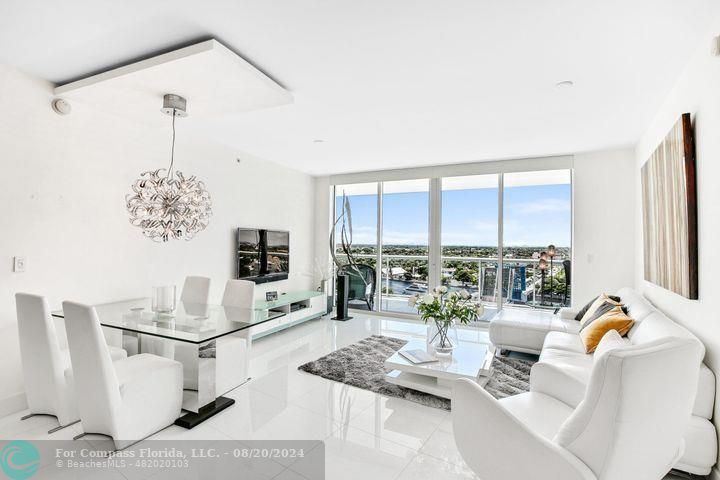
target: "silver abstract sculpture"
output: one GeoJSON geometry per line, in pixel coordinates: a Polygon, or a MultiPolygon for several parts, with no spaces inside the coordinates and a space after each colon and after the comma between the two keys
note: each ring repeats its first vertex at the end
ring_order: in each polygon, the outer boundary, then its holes
{"type": "Polygon", "coordinates": [[[162,111],[172,116],[172,136],[171,159],[169,168],[143,172],[132,186],[133,193],[126,196],[126,207],[130,215],[130,223],[142,229],[144,235],[157,242],[166,242],[171,239],[182,239],[189,240],[208,226],[212,211],[212,202],[204,183],[193,176],[186,177],[181,171],[173,172],[175,135],[175,117],[187,116],[185,99],[176,95],[165,95],[162,111]]]}
{"type": "Polygon", "coordinates": [[[346,257],[347,263],[354,272],[362,279],[363,283],[367,286],[367,281],[358,268],[358,263],[352,252],[352,214],[349,200],[343,191],[342,202],[342,211],[334,222],[330,237],[330,248],[333,261],[339,270],[346,264],[341,263],[337,256],[336,249],[335,232],[337,227],[340,223],[340,245],[342,252],[346,257]]]}

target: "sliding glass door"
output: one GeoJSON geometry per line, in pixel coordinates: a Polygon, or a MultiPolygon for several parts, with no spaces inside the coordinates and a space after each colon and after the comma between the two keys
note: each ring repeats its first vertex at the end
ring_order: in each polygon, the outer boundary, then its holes
{"type": "Polygon", "coordinates": [[[486,307],[485,318],[489,318],[496,312],[498,297],[498,290],[496,281],[498,265],[498,205],[499,175],[494,174],[442,178],[441,213],[441,282],[451,290],[459,290],[464,289],[476,294],[486,307]]]}
{"type": "Polygon", "coordinates": [[[348,250],[357,263],[359,272],[346,266],[348,262],[348,257],[343,246],[342,219],[337,223],[335,229],[335,251],[338,262],[343,265],[344,273],[350,274],[349,308],[365,310],[375,310],[376,290],[377,237],[378,219],[378,183],[365,183],[363,184],[339,185],[335,186],[335,220],[342,216],[343,208],[343,194],[350,208],[350,216],[345,219],[345,239],[348,250]]]}
{"type": "Polygon", "coordinates": [[[429,179],[382,182],[382,232],[381,283],[380,288],[381,310],[398,313],[416,313],[414,309],[408,305],[408,298],[415,293],[428,293],[429,264],[429,179]]]}
{"type": "Polygon", "coordinates": [[[553,308],[570,304],[571,294],[570,284],[572,269],[571,255],[572,209],[571,170],[549,170],[543,171],[508,173],[504,175],[503,228],[504,243],[503,247],[504,259],[503,301],[510,305],[528,305],[545,308],[553,308]]]}
{"type": "Polygon", "coordinates": [[[539,308],[554,308],[571,303],[572,170],[565,169],[377,182],[334,186],[335,198],[335,219],[343,212],[343,193],[350,207],[352,235],[347,222],[343,246],[342,223],[336,225],[335,250],[339,263],[346,264],[348,251],[360,266],[351,270],[350,308],[408,314],[417,313],[407,304],[410,295],[425,293],[440,283],[452,290],[469,290],[486,306],[485,321],[500,308],[529,306],[539,308]]]}

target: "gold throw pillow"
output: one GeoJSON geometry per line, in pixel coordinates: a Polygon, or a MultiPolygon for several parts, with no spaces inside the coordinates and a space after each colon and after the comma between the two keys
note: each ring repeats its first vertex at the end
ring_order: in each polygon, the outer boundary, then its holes
{"type": "Polygon", "coordinates": [[[597,347],[600,341],[607,332],[611,330],[616,330],[621,336],[625,336],[634,324],[634,320],[624,313],[621,306],[617,306],[590,323],[587,327],[580,331],[580,335],[586,351],[586,353],[593,353],[597,347]]]}
{"type": "Polygon", "coordinates": [[[610,298],[607,294],[603,293],[598,297],[595,300],[592,304],[587,310],[583,316],[580,321],[581,327],[582,328],[593,318],[595,313],[603,304],[608,303],[614,305],[620,306],[622,304],[615,301],[610,298]]]}

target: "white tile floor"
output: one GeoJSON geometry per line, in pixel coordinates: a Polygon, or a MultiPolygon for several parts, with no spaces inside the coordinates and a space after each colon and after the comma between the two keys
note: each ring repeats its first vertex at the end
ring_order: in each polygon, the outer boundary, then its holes
{"type": "MultiPolygon", "coordinates": [[[[423,323],[363,315],[354,312],[355,318],[347,322],[335,322],[325,318],[313,321],[254,342],[251,367],[252,381],[227,395],[236,400],[236,404],[192,430],[172,426],[154,435],[153,439],[229,440],[308,439],[325,440],[326,449],[326,476],[328,480],[363,479],[367,480],[468,479],[477,478],[465,465],[455,447],[449,413],[396,398],[391,398],[324,379],[297,370],[297,366],[374,334],[383,334],[401,338],[424,337],[426,331],[423,323]]],[[[0,439],[69,439],[81,431],[80,425],[75,425],[48,436],[46,431],[57,424],[51,417],[36,417],[20,422],[23,412],[0,419],[0,439]]],[[[279,464],[275,469],[259,472],[253,478],[284,480],[304,480],[302,473],[279,464]]],[[[480,329],[464,333],[480,341],[487,341],[487,330],[480,329]]],[[[108,471],[103,478],[122,480],[126,478],[117,471],[108,471]]],[[[99,437],[86,436],[78,442],[97,442],[99,437]]],[[[149,478],[165,479],[165,471],[149,478]]]]}

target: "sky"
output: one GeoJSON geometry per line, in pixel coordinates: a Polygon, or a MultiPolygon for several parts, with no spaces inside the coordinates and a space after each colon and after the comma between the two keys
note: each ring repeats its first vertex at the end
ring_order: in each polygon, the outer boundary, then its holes
{"type": "MultiPolygon", "coordinates": [[[[506,246],[543,246],[554,244],[559,247],[569,247],[571,240],[571,188],[569,184],[551,185],[506,187],[504,202],[504,237],[506,246]]],[[[468,190],[448,190],[443,192],[442,205],[442,244],[446,246],[454,245],[471,246],[497,246],[498,210],[497,188],[483,188],[468,190]]],[[[391,245],[428,245],[428,192],[423,192],[385,194],[383,200],[383,243],[391,245]]],[[[350,198],[353,223],[353,241],[355,245],[376,243],[376,220],[377,212],[376,195],[355,195],[350,198]]],[[[337,207],[339,212],[341,200],[337,197],[337,207]]]]}

